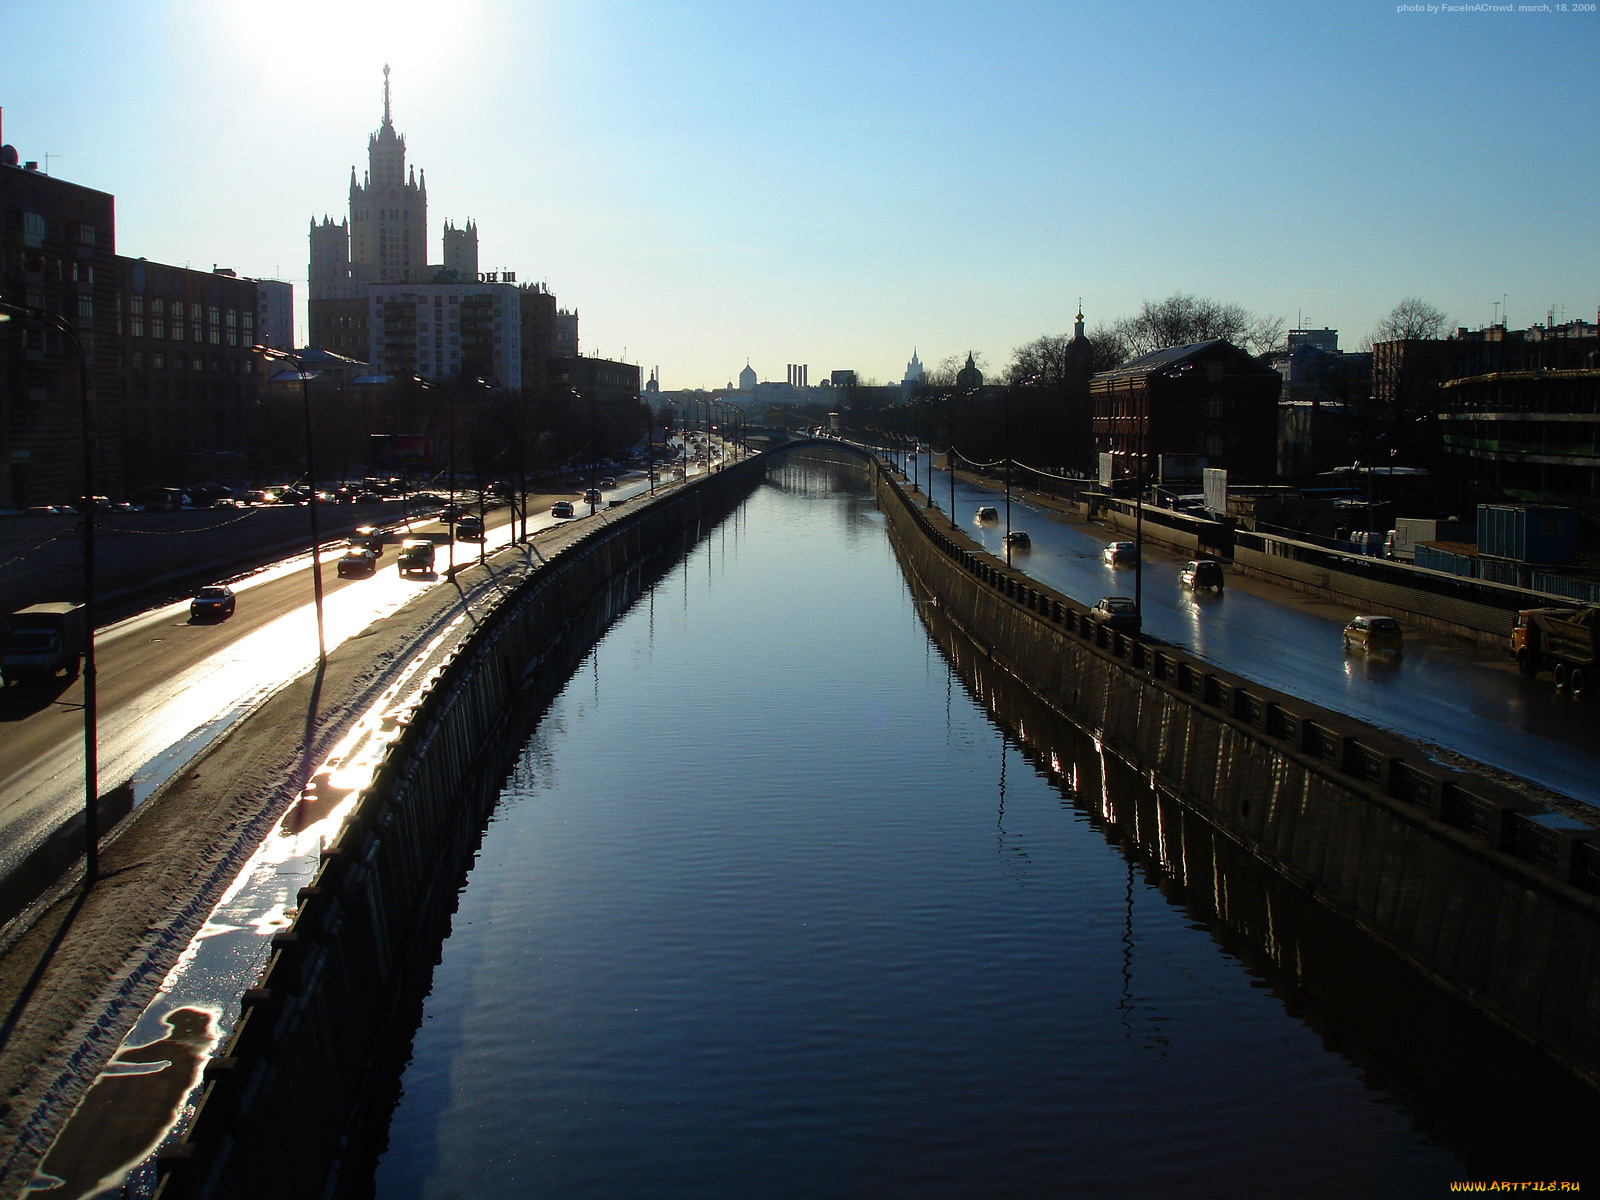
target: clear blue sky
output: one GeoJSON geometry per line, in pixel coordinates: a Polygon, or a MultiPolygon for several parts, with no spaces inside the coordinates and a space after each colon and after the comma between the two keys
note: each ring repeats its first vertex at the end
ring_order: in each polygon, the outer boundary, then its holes
{"type": "Polygon", "coordinates": [[[1513,326],[1541,321],[1551,306],[1592,321],[1600,304],[1600,132],[1600,13],[1399,12],[1397,3],[663,3],[341,0],[0,0],[0,92],[5,140],[58,175],[117,195],[119,253],[294,280],[303,323],[309,218],[343,214],[351,165],[365,170],[366,137],[381,121],[381,66],[391,64],[395,122],[429,185],[430,261],[438,261],[443,219],[478,221],[482,266],[548,282],[563,304],[579,308],[584,351],[661,367],[663,387],[721,386],[749,360],[763,378],[782,379],[789,361],[897,380],[914,345],[926,363],[974,347],[1002,367],[1016,344],[1070,328],[1080,294],[1090,326],[1180,289],[1340,332],[1351,347],[1402,297],[1419,294],[1465,325],[1488,324],[1503,293],[1513,326]]]}

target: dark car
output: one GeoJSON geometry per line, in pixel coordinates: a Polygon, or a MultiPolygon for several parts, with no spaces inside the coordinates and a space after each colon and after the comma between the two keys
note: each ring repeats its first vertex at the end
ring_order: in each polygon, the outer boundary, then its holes
{"type": "Polygon", "coordinates": [[[1212,560],[1195,560],[1187,563],[1180,571],[1180,585],[1193,590],[1214,590],[1219,592],[1223,590],[1225,583],[1223,569],[1219,562],[1212,560]]]}
{"type": "Polygon", "coordinates": [[[598,489],[590,488],[584,492],[583,497],[584,501],[591,504],[596,504],[600,503],[602,497],[598,489]]]}
{"type": "Polygon", "coordinates": [[[1026,531],[1018,530],[1012,530],[1005,535],[1006,544],[1015,550],[1031,550],[1031,537],[1026,531]]]}
{"type": "Polygon", "coordinates": [[[1097,620],[1111,629],[1126,633],[1138,633],[1140,626],[1140,616],[1138,607],[1131,597],[1109,596],[1100,598],[1092,610],[1092,616],[1097,620]]]}
{"type": "Polygon", "coordinates": [[[437,516],[439,520],[446,523],[453,523],[465,513],[462,505],[451,503],[442,508],[437,516]]]}
{"type": "Polygon", "coordinates": [[[459,540],[466,541],[483,541],[485,537],[483,521],[475,515],[468,514],[460,517],[456,524],[456,535],[459,540]]]}
{"type": "Polygon", "coordinates": [[[571,501],[557,501],[552,506],[550,511],[552,516],[558,518],[572,518],[574,515],[574,507],[571,501]]]}
{"type": "Polygon", "coordinates": [[[215,585],[201,588],[191,602],[191,619],[199,620],[214,619],[224,619],[233,615],[236,604],[235,594],[225,585],[215,585]]]}
{"type": "Polygon", "coordinates": [[[371,575],[375,572],[377,557],[371,550],[363,548],[351,548],[341,557],[337,565],[337,573],[339,577],[371,575]]]}

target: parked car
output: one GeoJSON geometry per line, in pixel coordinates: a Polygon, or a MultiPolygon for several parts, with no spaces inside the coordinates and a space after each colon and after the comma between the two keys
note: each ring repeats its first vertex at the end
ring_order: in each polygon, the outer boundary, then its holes
{"type": "Polygon", "coordinates": [[[1205,590],[1212,589],[1218,592],[1222,591],[1225,583],[1224,574],[1221,564],[1214,560],[1195,560],[1187,563],[1180,571],[1180,585],[1193,590],[1205,590]]]}
{"type": "Polygon", "coordinates": [[[1108,596],[1100,599],[1095,605],[1091,614],[1094,618],[1113,630],[1133,634],[1140,631],[1140,616],[1138,607],[1132,597],[1108,596]]]}
{"type": "Polygon", "coordinates": [[[236,603],[235,594],[226,585],[215,585],[201,588],[191,602],[191,619],[197,620],[210,619],[226,619],[234,614],[236,603]]]}
{"type": "Polygon", "coordinates": [[[353,547],[345,552],[337,564],[337,575],[341,577],[371,575],[376,571],[377,555],[370,549],[353,547]]]}
{"type": "Polygon", "coordinates": [[[976,519],[981,522],[985,522],[998,520],[998,513],[996,508],[992,506],[980,506],[977,510],[976,515],[976,519]]]}
{"type": "Polygon", "coordinates": [[[459,540],[470,541],[483,541],[485,537],[483,520],[475,515],[468,514],[460,517],[456,523],[456,536],[459,540]]]}
{"type": "Polygon", "coordinates": [[[571,501],[557,501],[552,506],[550,511],[552,516],[558,518],[572,518],[574,515],[574,507],[571,501]]]}
{"type": "Polygon", "coordinates": [[[1006,534],[1005,539],[1007,545],[1014,549],[1021,550],[1031,550],[1031,536],[1024,530],[1012,530],[1006,534]]]}
{"type": "Polygon", "coordinates": [[[1138,549],[1136,543],[1131,541],[1113,541],[1106,546],[1103,557],[1105,562],[1112,565],[1117,565],[1136,562],[1138,557],[1138,549]]]}
{"type": "Polygon", "coordinates": [[[1358,615],[1344,628],[1343,643],[1345,651],[1359,649],[1369,653],[1392,653],[1397,659],[1403,651],[1403,634],[1397,621],[1392,617],[1358,615]]]}

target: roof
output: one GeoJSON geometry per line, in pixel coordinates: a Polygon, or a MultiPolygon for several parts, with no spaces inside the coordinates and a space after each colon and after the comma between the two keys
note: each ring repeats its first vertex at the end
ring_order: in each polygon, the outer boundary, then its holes
{"type": "Polygon", "coordinates": [[[1119,367],[1093,375],[1095,381],[1113,381],[1176,373],[1187,363],[1221,346],[1259,372],[1277,374],[1225,339],[1212,339],[1207,341],[1185,345],[1169,347],[1143,355],[1119,367]]]}

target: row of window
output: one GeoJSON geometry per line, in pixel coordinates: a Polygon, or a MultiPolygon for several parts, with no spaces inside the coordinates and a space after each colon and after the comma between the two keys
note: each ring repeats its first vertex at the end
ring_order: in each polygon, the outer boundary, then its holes
{"type": "Polygon", "coordinates": [[[61,241],[91,247],[97,245],[97,227],[87,222],[50,222],[42,214],[25,210],[21,214],[21,240],[25,246],[36,248],[42,247],[46,241],[61,241]]]}
{"type": "Polygon", "coordinates": [[[134,351],[130,357],[130,365],[135,371],[144,369],[147,362],[151,370],[191,370],[197,372],[203,371],[254,374],[254,359],[233,357],[211,358],[175,353],[134,351]]]}

